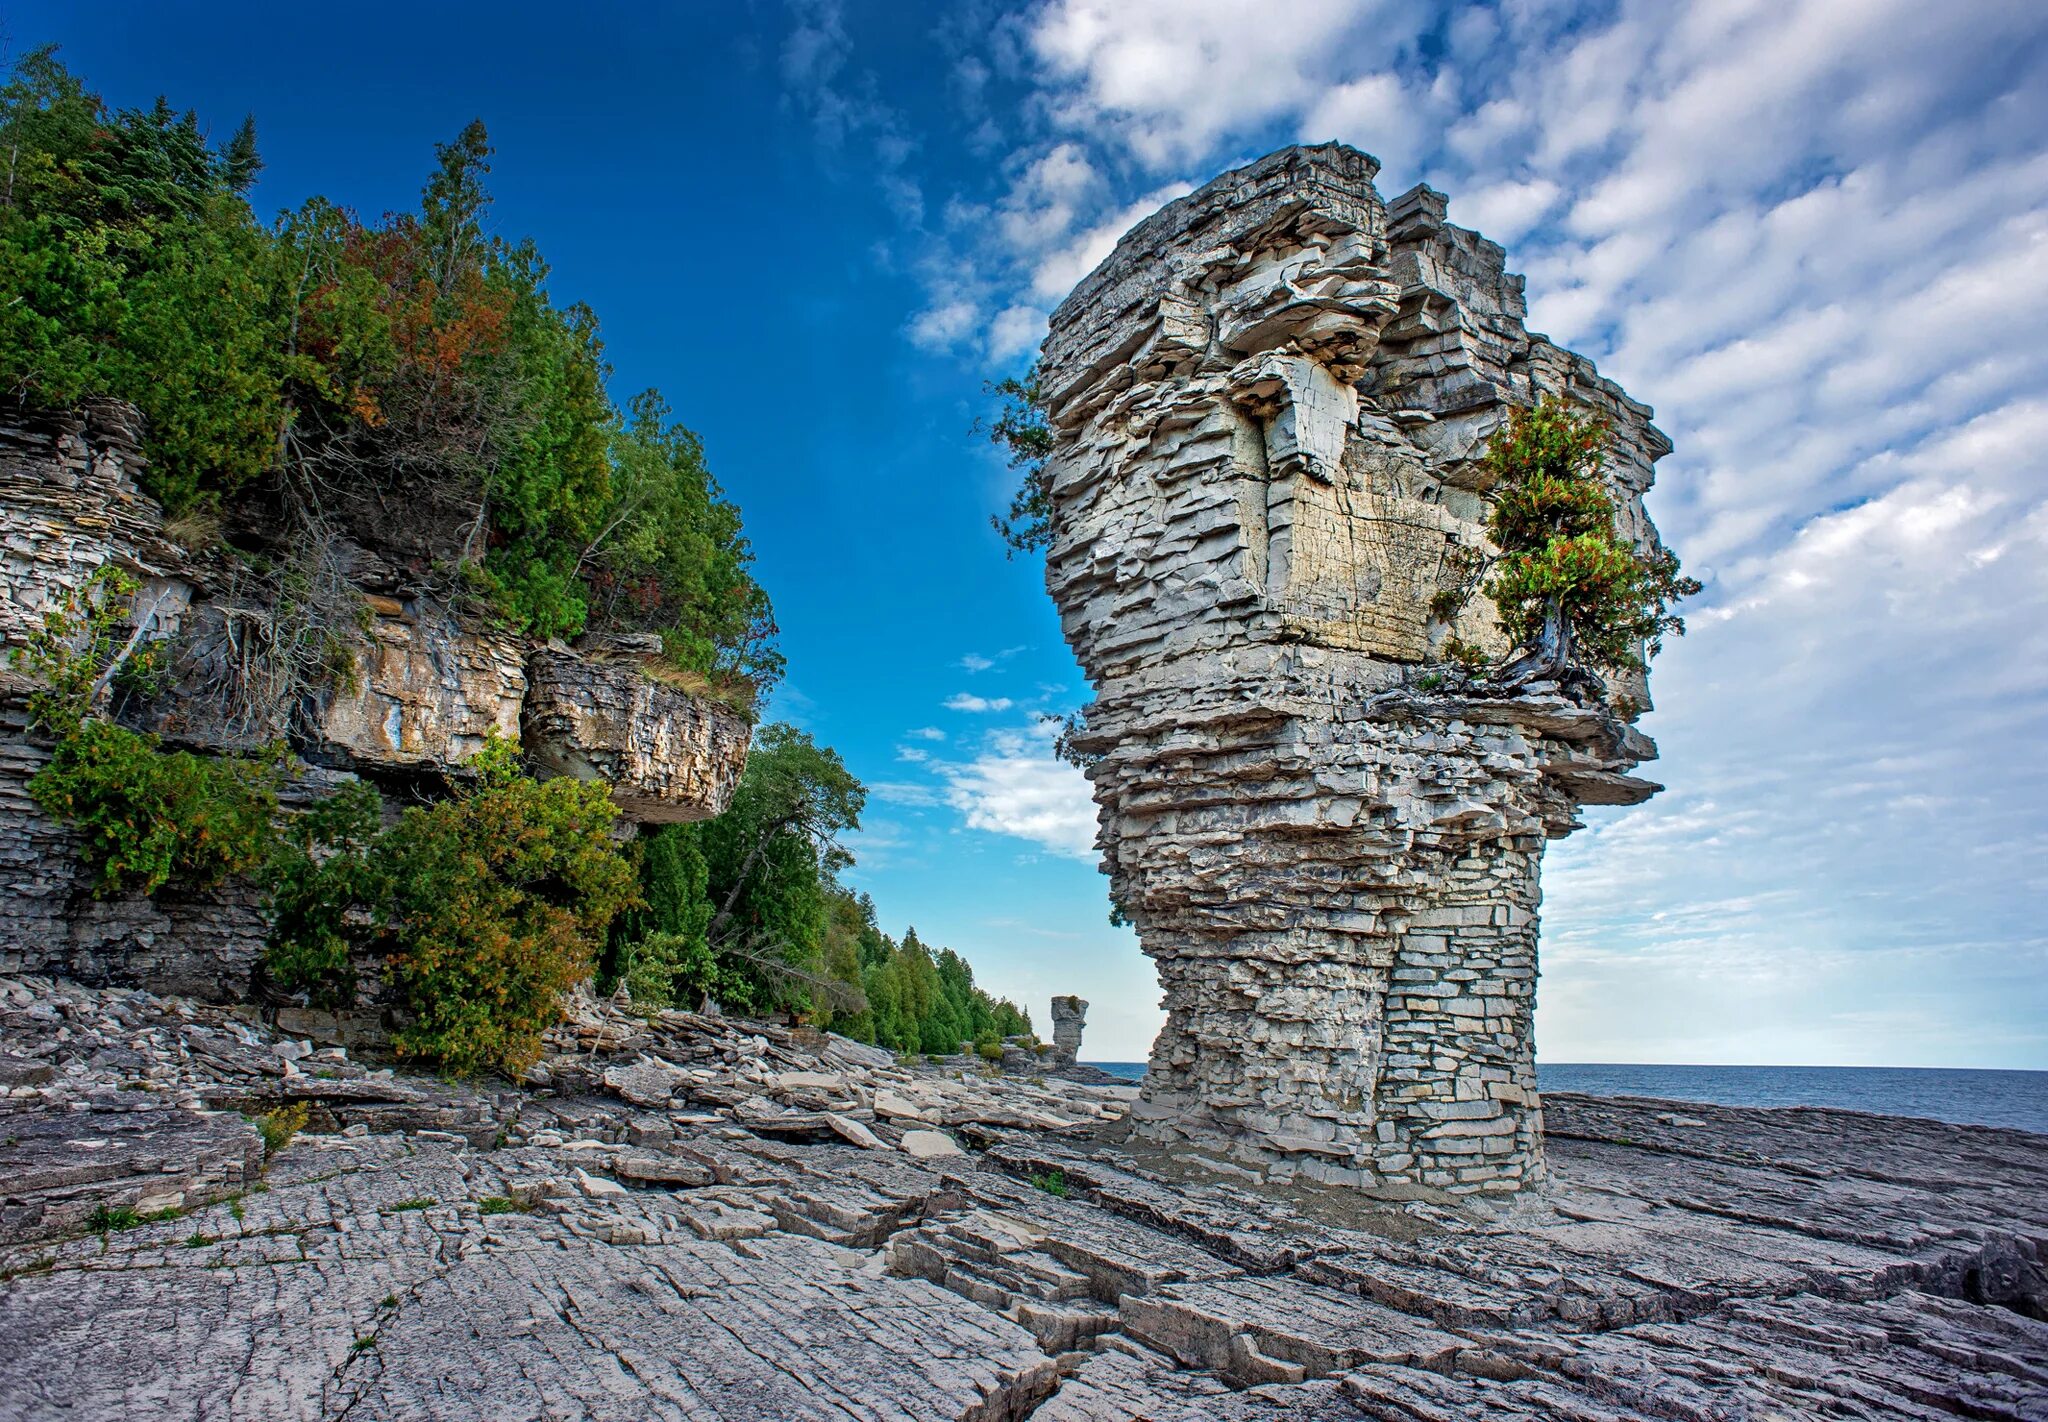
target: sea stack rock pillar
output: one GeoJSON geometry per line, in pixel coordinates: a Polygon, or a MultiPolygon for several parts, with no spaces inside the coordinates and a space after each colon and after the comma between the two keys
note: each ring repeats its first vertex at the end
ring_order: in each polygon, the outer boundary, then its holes
{"type": "Polygon", "coordinates": [[[1088,1002],[1076,996],[1056,996],[1051,999],[1051,1014],[1053,1026],[1052,1058],[1059,1066],[1072,1066],[1077,1062],[1084,1031],[1088,1002]]]}
{"type": "Polygon", "coordinates": [[[1533,1038],[1540,854],[1586,803],[1636,804],[1658,787],[1627,774],[1655,749],[1630,723],[1649,699],[1641,678],[1613,684],[1604,700],[1546,682],[1485,693],[1451,673],[1448,639],[1506,655],[1489,603],[1455,595],[1485,543],[1486,483],[1479,457],[1510,407],[1556,393],[1604,416],[1614,432],[1607,473],[1628,533],[1654,542],[1641,499],[1668,444],[1639,405],[1582,359],[1525,330],[1522,279],[1506,273],[1502,248],[1445,221],[1446,199],[1423,187],[1383,204],[1372,157],[1336,145],[1285,150],[1218,179],[1139,224],[1054,313],[1039,370],[1054,435],[1048,580],[1068,640],[1097,693],[1074,745],[1089,757],[1110,892],[1159,969],[1168,1020],[1154,1047],[1135,1128],[1150,1140],[1261,1170],[1391,1191],[1510,1192],[1542,1174],[1533,1038]]]}

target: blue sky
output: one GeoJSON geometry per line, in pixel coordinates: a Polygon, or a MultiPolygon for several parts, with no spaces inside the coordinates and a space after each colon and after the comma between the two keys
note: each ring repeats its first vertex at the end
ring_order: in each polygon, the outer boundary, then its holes
{"type": "Polygon", "coordinates": [[[961,949],[989,986],[1043,1014],[1052,992],[1090,998],[1089,1056],[1142,1058],[1158,1019],[1153,974],[1127,931],[1108,928],[1085,783],[1054,760],[1033,718],[1086,697],[1032,563],[1007,561],[987,524],[1007,477],[971,431],[983,380],[1028,360],[1048,309],[1138,217],[1227,167],[1288,141],[1343,138],[1381,157],[1387,197],[1424,178],[1451,195],[1451,218],[1503,242],[1529,281],[1533,327],[1597,358],[1676,438],[1650,507],[1706,590],[1656,674],[1664,795],[1551,849],[1538,1050],[1549,1060],[2048,1066],[2048,341],[2048,15],[2036,3],[1815,0],[1431,5],[1298,0],[1284,8],[1204,0],[1069,0],[932,7],[852,0],[716,5],[264,6],[9,4],[0,19],[14,51],[48,41],[116,104],[167,94],[222,132],[253,111],[269,166],[254,197],[267,210],[318,192],[369,213],[412,203],[436,142],[481,115],[496,141],[497,228],[539,241],[557,293],[600,312],[620,395],[654,384],[703,435],[716,472],[743,506],[792,669],[775,709],[839,748],[872,791],[852,880],[875,895],[885,925],[961,949]]]}

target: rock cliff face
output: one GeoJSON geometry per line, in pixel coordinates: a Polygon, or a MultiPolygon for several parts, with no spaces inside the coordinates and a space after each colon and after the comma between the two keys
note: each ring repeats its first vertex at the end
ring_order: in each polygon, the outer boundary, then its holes
{"type": "Polygon", "coordinates": [[[348,773],[390,779],[408,789],[456,773],[493,735],[520,742],[541,773],[605,779],[629,824],[708,819],[728,804],[745,761],[750,727],[740,712],[651,678],[646,645],[534,646],[466,619],[429,593],[404,588],[373,551],[344,545],[316,572],[333,578],[350,615],[338,631],[346,674],[296,680],[276,674],[283,618],[273,592],[217,554],[191,553],[166,531],[162,510],[137,487],[142,429],[134,410],[115,402],[95,402],[72,414],[0,417],[0,972],[51,973],[226,1001],[245,997],[268,930],[255,895],[243,888],[150,898],[96,899],[71,852],[71,831],[43,816],[25,788],[49,753],[29,735],[11,655],[41,624],[44,611],[110,563],[142,580],[135,611],[173,648],[171,684],[163,695],[123,714],[174,743],[222,753],[285,740],[302,761],[298,794],[315,793],[348,773]]]}
{"type": "Polygon", "coordinates": [[[1051,1016],[1053,1027],[1052,1056],[1058,1066],[1072,1066],[1077,1062],[1084,1031],[1088,1003],[1077,996],[1056,996],[1051,999],[1051,1016]]]}
{"type": "Polygon", "coordinates": [[[1668,443],[1641,406],[1579,358],[1526,331],[1521,278],[1507,274],[1501,247],[1444,222],[1445,198],[1421,187],[1386,205],[1372,186],[1377,161],[1346,147],[1290,148],[1222,177],[1139,224],[1054,313],[1040,368],[1057,445],[1049,466],[1053,511],[1047,578],[1069,642],[1098,692],[1075,746],[1099,759],[1091,769],[1112,893],[1159,967],[1168,1012],[1137,1112],[1142,1135],[1231,1157],[1266,1174],[1392,1189],[1510,1192],[1543,1172],[1532,1036],[1541,848],[1571,830],[1580,804],[1636,804],[1658,788],[1627,773],[1655,751],[1622,712],[1648,700],[1641,682],[1615,687],[1612,704],[1585,704],[1549,682],[1490,697],[1443,693],[1442,648],[1452,635],[1496,653],[1509,651],[1482,598],[1454,611],[1438,596],[1458,583],[1462,552],[1483,546],[1487,491],[1478,457],[1511,405],[1559,393],[1612,422],[1609,476],[1626,532],[1654,541],[1640,500],[1668,443]]]}

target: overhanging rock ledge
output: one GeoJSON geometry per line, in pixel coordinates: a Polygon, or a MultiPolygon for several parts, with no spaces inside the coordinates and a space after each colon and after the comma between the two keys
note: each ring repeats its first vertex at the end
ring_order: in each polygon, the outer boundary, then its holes
{"type": "Polygon", "coordinates": [[[1641,500],[1669,443],[1642,406],[1577,356],[1526,330],[1523,289],[1499,246],[1445,221],[1446,199],[1424,187],[1383,204],[1371,156],[1330,144],[1287,149],[1219,178],[1139,224],[1054,313],[1039,368],[1054,438],[1047,579],[1068,640],[1098,693],[1074,746],[1089,756],[1111,894],[1158,965],[1168,1013],[1137,1110],[1141,1135],[1246,1164],[1272,1179],[1302,1177],[1391,1191],[1510,1192],[1542,1175],[1541,1118],[1532,1057],[1540,862],[1544,841],[1575,829],[1581,804],[1636,804],[1659,788],[1629,773],[1656,750],[1630,723],[1649,698],[1640,678],[1617,683],[1601,703],[1540,681],[1488,699],[1444,692],[1447,640],[1508,652],[1484,598],[1448,608],[1464,552],[1483,546],[1487,486],[1480,455],[1509,408],[1552,393],[1594,410],[1613,427],[1607,474],[1625,535],[1655,544],[1641,500]]]}

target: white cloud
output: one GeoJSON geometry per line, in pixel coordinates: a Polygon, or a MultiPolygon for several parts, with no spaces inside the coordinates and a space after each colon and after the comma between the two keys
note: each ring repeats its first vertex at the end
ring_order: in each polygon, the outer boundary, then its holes
{"type": "Polygon", "coordinates": [[[979,327],[982,319],[980,308],[970,300],[954,299],[926,309],[913,319],[908,329],[912,341],[927,350],[942,350],[957,344],[979,327]]]}
{"type": "Polygon", "coordinates": [[[1056,109],[1065,128],[1093,134],[1114,130],[1133,153],[1156,168],[1207,155],[1220,137],[1249,123],[1285,114],[1315,87],[1310,79],[1346,32],[1371,21],[1386,24],[1373,5],[1350,0],[1294,0],[1283,14],[1235,0],[1056,0],[1037,15],[1030,37],[1035,54],[1065,86],[1057,92],[1056,109]]]}
{"type": "Polygon", "coordinates": [[[988,347],[988,358],[999,365],[1038,348],[1046,333],[1046,314],[1038,308],[1024,304],[1013,304],[997,313],[991,326],[988,347]]]}
{"type": "Polygon", "coordinates": [[[1010,697],[986,698],[970,693],[956,693],[943,703],[946,709],[969,713],[995,713],[1009,710],[1014,703],[1010,697]]]}
{"type": "MultiPolygon", "coordinates": [[[[1651,506],[1667,537],[1712,586],[1656,675],[1667,794],[1555,848],[1548,908],[1545,1050],[1580,1043],[1657,1059],[1726,1049],[1837,1060],[1864,1049],[1904,1059],[2048,1061],[2048,973],[2035,916],[2048,870],[2048,778],[2036,749],[2048,731],[2048,342],[2048,26],[2029,2],[1929,8],[1915,0],[1721,0],[1404,7],[1309,0],[1285,16],[1220,0],[1051,0],[1027,21],[1039,91],[1017,118],[1028,134],[936,273],[964,331],[1016,319],[979,348],[999,361],[1028,351],[1026,318],[1056,303],[1136,222],[1185,189],[1162,174],[1209,175],[1294,137],[1357,142],[1386,163],[1390,195],[1417,173],[1451,196],[1451,218],[1504,242],[1528,282],[1532,325],[1599,360],[1675,437],[1651,506]]],[[[994,824],[993,778],[949,782],[948,800],[994,824]]],[[[1057,785],[1041,754],[990,753],[1005,775],[1057,785]]]]}
{"type": "Polygon", "coordinates": [[[944,742],[947,738],[947,733],[941,729],[933,727],[920,727],[912,729],[905,733],[910,738],[936,742],[944,742]]]}
{"type": "Polygon", "coordinates": [[[1063,856],[1093,860],[1096,817],[1089,786],[1081,772],[1053,756],[1049,737],[1041,728],[1026,732],[992,732],[984,750],[969,763],[937,767],[947,782],[946,802],[963,815],[967,827],[1022,838],[1063,856]]]}
{"type": "Polygon", "coordinates": [[[976,673],[990,669],[996,664],[991,658],[975,653],[970,653],[963,656],[959,661],[958,666],[971,673],[976,673]]]}

